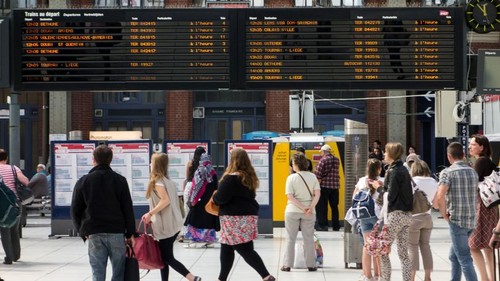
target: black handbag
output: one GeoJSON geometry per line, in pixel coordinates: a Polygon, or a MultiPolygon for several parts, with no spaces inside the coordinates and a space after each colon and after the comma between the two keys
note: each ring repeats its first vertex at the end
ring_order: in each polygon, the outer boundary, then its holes
{"type": "Polygon", "coordinates": [[[128,244],[127,243],[126,252],[125,266],[124,279],[126,281],[140,281],[139,265],[138,261],[135,256],[135,254],[133,248],[128,244]]]}
{"type": "Polygon", "coordinates": [[[17,176],[17,173],[14,167],[15,166],[11,166],[15,182],[15,186],[18,198],[20,199],[22,205],[27,205],[33,202],[34,198],[34,197],[33,193],[31,189],[20,182],[17,176]]]}

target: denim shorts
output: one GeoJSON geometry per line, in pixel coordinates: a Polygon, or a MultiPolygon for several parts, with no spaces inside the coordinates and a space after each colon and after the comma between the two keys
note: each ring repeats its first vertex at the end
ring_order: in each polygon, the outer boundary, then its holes
{"type": "Polygon", "coordinates": [[[365,219],[359,219],[361,231],[363,234],[371,231],[376,223],[377,223],[378,219],[376,216],[373,217],[365,219]]]}

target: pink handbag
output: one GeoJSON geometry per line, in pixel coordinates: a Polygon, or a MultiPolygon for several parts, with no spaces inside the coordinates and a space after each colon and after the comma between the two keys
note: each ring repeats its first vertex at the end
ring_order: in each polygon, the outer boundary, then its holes
{"type": "Polygon", "coordinates": [[[150,224],[145,225],[142,219],[139,225],[139,231],[141,231],[141,224],[142,226],[142,232],[139,236],[135,238],[134,247],[135,256],[138,261],[140,269],[149,269],[147,270],[156,269],[162,269],[165,265],[162,259],[161,253],[158,241],[155,240],[153,235],[147,234],[147,227],[151,228],[150,224]]]}

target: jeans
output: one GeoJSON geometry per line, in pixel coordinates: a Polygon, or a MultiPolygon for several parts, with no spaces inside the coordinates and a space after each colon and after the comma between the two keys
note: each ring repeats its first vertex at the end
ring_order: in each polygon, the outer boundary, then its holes
{"type": "Polygon", "coordinates": [[[99,233],[97,234],[93,234],[88,237],[89,244],[88,249],[89,261],[92,269],[93,281],[106,281],[106,270],[108,258],[110,259],[112,267],[112,281],[120,281],[124,280],[125,261],[126,241],[123,233],[99,233]]]}
{"type": "Polygon", "coordinates": [[[316,223],[318,227],[322,228],[324,227],[328,228],[328,217],[327,219],[328,211],[328,205],[329,203],[332,213],[332,226],[334,230],[339,230],[341,226],[339,222],[339,213],[338,209],[339,199],[339,189],[323,188],[322,186],[321,190],[321,194],[318,202],[316,206],[316,215],[317,219],[316,223]]]}
{"type": "Polygon", "coordinates": [[[454,223],[449,222],[449,228],[452,244],[449,255],[452,267],[451,268],[451,281],[460,281],[462,273],[464,274],[466,281],[478,281],[477,276],[473,265],[473,261],[470,253],[470,249],[468,243],[468,239],[474,229],[463,228],[454,223]]]}

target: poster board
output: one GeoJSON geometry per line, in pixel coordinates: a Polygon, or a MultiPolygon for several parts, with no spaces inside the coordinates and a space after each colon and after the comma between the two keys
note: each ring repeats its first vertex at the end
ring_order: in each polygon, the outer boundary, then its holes
{"type": "Polygon", "coordinates": [[[51,236],[64,234],[69,235],[74,233],[70,215],[70,209],[73,192],[74,187],[79,178],[88,173],[93,168],[93,152],[98,143],[94,141],[53,141],[51,144],[51,156],[52,170],[51,183],[52,187],[51,202],[52,213],[51,220],[51,236]]]}
{"type": "Polygon", "coordinates": [[[147,187],[150,175],[150,161],[152,144],[150,140],[140,140],[136,141],[109,141],[105,143],[113,150],[113,159],[111,163],[111,168],[116,172],[125,177],[129,186],[130,192],[134,206],[149,206],[147,199],[145,197],[147,187]]]}

